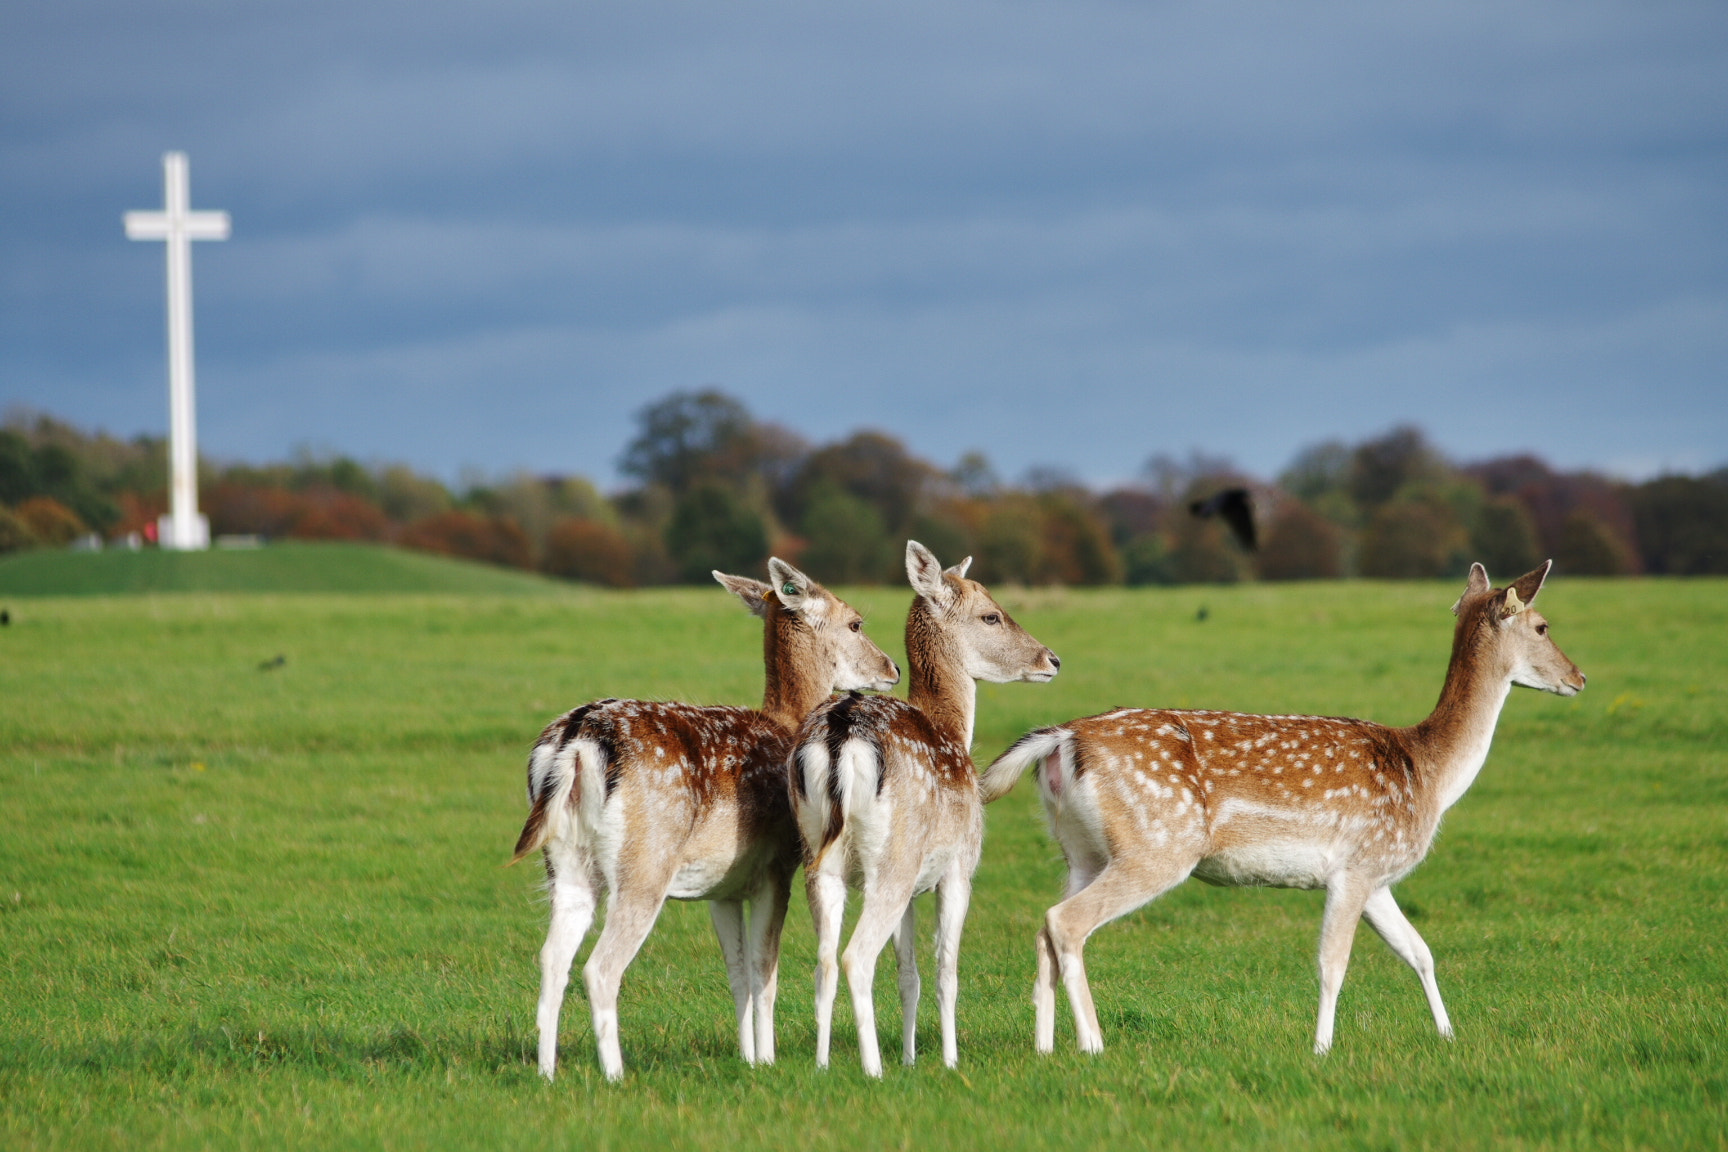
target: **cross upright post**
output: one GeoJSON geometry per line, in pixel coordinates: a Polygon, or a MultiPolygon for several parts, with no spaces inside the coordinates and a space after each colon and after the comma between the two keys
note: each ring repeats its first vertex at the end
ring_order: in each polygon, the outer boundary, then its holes
{"type": "Polygon", "coordinates": [[[230,234],[230,218],[225,211],[192,211],[189,207],[188,161],[184,152],[164,153],[164,211],[128,211],[123,218],[128,239],[166,241],[168,371],[170,396],[170,512],[159,519],[159,542],[164,549],[201,550],[209,547],[209,525],[197,506],[196,443],[190,241],[197,240],[226,240],[230,234]]]}

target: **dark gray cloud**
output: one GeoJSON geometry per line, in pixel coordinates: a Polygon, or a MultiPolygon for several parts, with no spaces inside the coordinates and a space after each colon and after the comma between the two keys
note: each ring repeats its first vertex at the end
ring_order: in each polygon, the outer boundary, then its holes
{"type": "Polygon", "coordinates": [[[194,205],[231,211],[235,239],[196,248],[201,429],[207,452],[261,459],[308,444],[435,469],[576,469],[606,480],[639,405],[672,389],[718,384],[813,438],[879,425],[941,462],[983,447],[1007,474],[1048,462],[1099,481],[1131,474],[1149,453],[1201,447],[1271,473],[1305,443],[1416,420],[1460,457],[1530,448],[1562,464],[1632,472],[1722,464],[1728,432],[1728,10],[1716,3],[918,4],[413,4],[359,0],[344,4],[34,4],[0,17],[0,395],[122,433],[165,426],[159,250],[122,239],[118,214],[157,202],[163,149],[191,153],[194,205]]]}

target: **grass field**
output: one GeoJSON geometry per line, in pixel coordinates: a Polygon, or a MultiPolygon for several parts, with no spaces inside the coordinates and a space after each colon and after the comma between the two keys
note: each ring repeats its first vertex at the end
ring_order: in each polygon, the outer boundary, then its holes
{"type": "Polygon", "coordinates": [[[176,592],[408,592],[483,595],[537,594],[548,591],[553,582],[532,574],[371,544],[284,542],[262,548],[189,553],[155,550],[113,550],[92,554],[52,550],[28,551],[0,560],[0,596],[52,596],[176,592]]]}
{"type": "MultiPolygon", "coordinates": [[[[1096,935],[1088,953],[1108,1050],[1096,1059],[1076,1055],[1064,1004],[1053,1058],[1031,1053],[1032,934],[1062,875],[1027,785],[994,806],[961,961],[960,1071],[940,1066],[928,952],[919,1064],[869,1083],[859,1073],[845,996],[836,1012],[836,1067],[814,1069],[809,915],[796,895],[784,955],[777,1067],[748,1069],[736,1060],[727,983],[703,906],[671,905],[626,979],[622,1012],[626,1081],[608,1087],[596,1073],[579,980],[566,1007],[561,1079],[546,1086],[533,1071],[533,1005],[544,916],[535,868],[502,868],[522,819],[526,746],[549,716],[602,693],[753,703],[760,689],[758,626],[720,588],[603,594],[535,584],[536,595],[220,594],[24,597],[0,584],[14,623],[0,631],[0,1147],[912,1148],[917,1147],[1721,1148],[1728,1145],[1728,652],[1728,582],[1579,581],[1558,576],[1541,599],[1560,644],[1591,676],[1575,700],[1515,692],[1485,771],[1398,897],[1435,951],[1458,1040],[1436,1038],[1415,977],[1365,928],[1360,932],[1330,1057],[1310,1056],[1320,895],[1186,886],[1096,935]]],[[[1449,646],[1451,584],[1006,593],[1003,601],[1064,659],[1056,683],[983,688],[977,752],[987,759],[1025,728],[1128,702],[1354,714],[1406,724],[1433,704],[1449,646]]],[[[896,658],[907,590],[867,590],[853,596],[896,658]]],[[[885,1036],[899,1019],[889,954],[877,980],[885,1036]]]]}

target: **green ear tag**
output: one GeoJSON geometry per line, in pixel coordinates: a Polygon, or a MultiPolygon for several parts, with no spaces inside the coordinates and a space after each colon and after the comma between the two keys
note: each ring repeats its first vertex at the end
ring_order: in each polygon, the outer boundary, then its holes
{"type": "Polygon", "coordinates": [[[793,596],[797,594],[797,587],[793,582],[788,582],[782,585],[781,591],[784,596],[793,596]]]}

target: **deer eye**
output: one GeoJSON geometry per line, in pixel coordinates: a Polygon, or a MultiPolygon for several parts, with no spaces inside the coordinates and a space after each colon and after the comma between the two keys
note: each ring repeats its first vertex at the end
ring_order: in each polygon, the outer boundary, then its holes
{"type": "Polygon", "coordinates": [[[982,618],[983,622],[990,625],[999,625],[1002,621],[1000,614],[994,613],[987,613],[982,618]]]}
{"type": "Polygon", "coordinates": [[[1548,625],[1545,623],[1541,623],[1536,626],[1535,630],[1538,635],[1546,636],[1548,630],[1548,625]]]}
{"type": "Polygon", "coordinates": [[[849,626],[851,631],[856,633],[861,631],[863,622],[860,620],[853,620],[849,626]]]}

